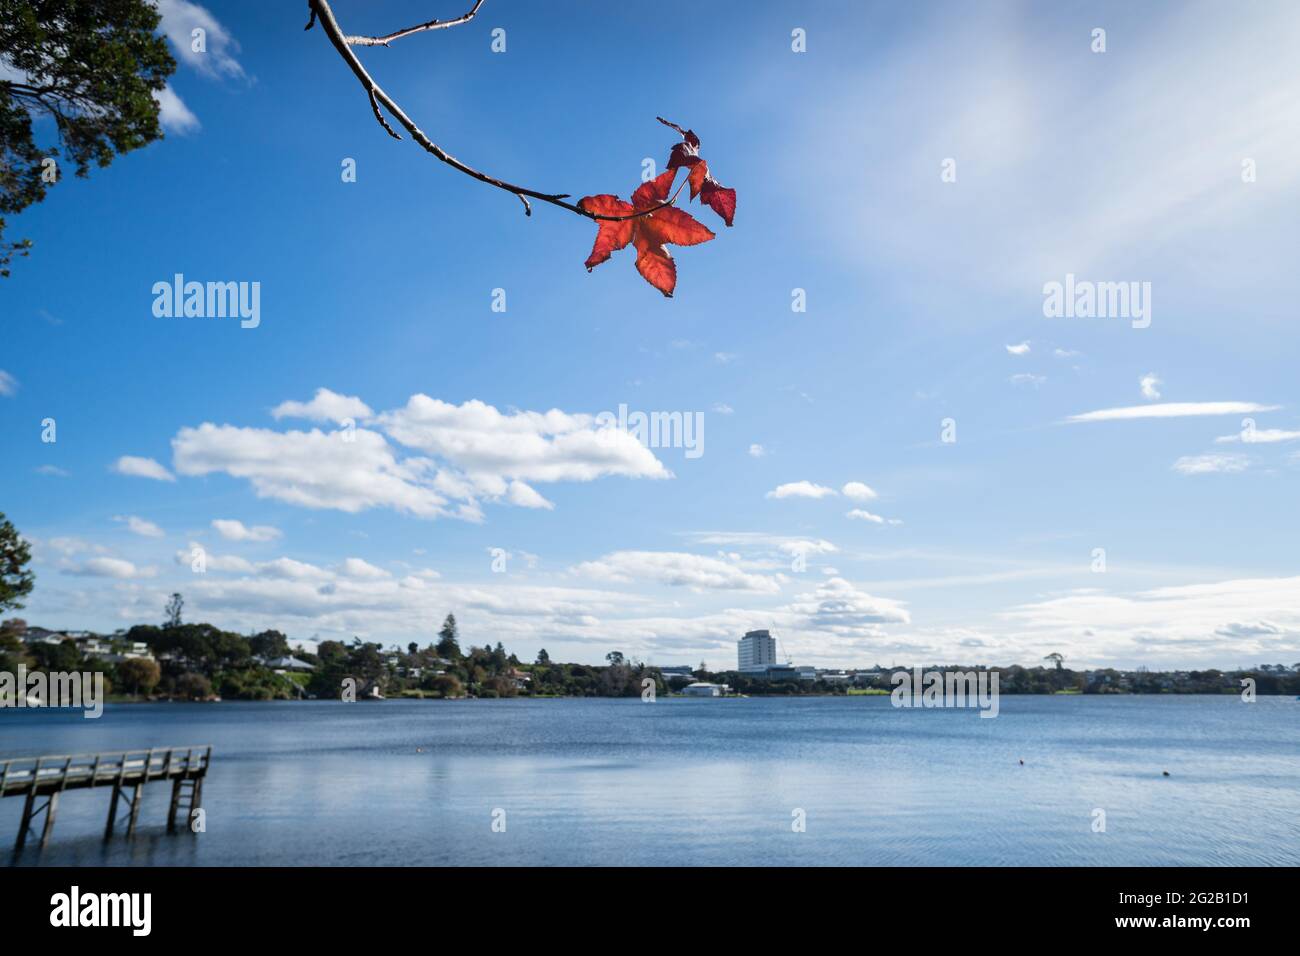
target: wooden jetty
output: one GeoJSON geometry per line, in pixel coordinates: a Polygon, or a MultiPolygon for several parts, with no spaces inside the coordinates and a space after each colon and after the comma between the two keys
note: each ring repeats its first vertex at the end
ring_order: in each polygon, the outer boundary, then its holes
{"type": "Polygon", "coordinates": [[[201,807],[202,784],[211,760],[211,745],[82,754],[11,758],[0,762],[0,798],[25,796],[25,805],[14,851],[23,850],[29,833],[35,833],[37,816],[44,814],[39,844],[46,846],[52,831],[60,794],[65,791],[101,787],[112,788],[104,839],[109,840],[113,835],[119,800],[125,800],[129,809],[127,836],[133,835],[137,825],[144,784],[170,780],[172,788],[168,817],[168,832],[175,832],[178,812],[184,802],[187,822],[195,809],[201,807]]]}

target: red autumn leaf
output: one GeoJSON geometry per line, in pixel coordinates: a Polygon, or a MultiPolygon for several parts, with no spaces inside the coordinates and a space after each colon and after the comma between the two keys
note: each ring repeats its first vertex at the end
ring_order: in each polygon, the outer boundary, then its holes
{"type": "Polygon", "coordinates": [[[733,225],[736,203],[736,193],[734,189],[723,186],[710,175],[707,162],[699,155],[700,139],[692,130],[686,130],[660,117],[661,122],[677,131],[683,137],[682,141],[674,145],[668,161],[669,170],[683,166],[690,167],[689,182],[691,199],[699,197],[700,201],[709,206],[723,219],[728,227],[733,225]]]}
{"type": "MultiPolygon", "coordinates": [[[[621,221],[598,220],[598,234],[591,253],[584,264],[589,272],[597,265],[609,259],[614,251],[624,248],[631,239],[635,221],[630,219],[621,221]]],[[[632,206],[615,196],[607,194],[585,197],[579,203],[579,207],[598,215],[620,216],[633,214],[635,210],[632,206]]]]}
{"type": "MultiPolygon", "coordinates": [[[[667,297],[672,297],[676,282],[676,265],[666,245],[695,245],[715,238],[714,233],[687,213],[672,206],[666,206],[636,218],[616,221],[598,220],[598,233],[591,253],[585,263],[589,271],[632,242],[637,251],[636,268],[645,279],[667,297]]],[[[675,167],[642,184],[633,194],[631,204],[609,194],[586,197],[577,203],[582,210],[599,215],[626,216],[659,206],[667,200],[676,174],[675,167]]]]}
{"type": "Polygon", "coordinates": [[[698,136],[691,130],[684,130],[676,124],[659,117],[660,122],[678,132],[682,137],[682,141],[674,146],[670,154],[667,168],[675,169],[681,166],[693,166],[700,161],[698,154],[700,143],[698,136]]]}
{"type": "Polygon", "coordinates": [[[736,192],[734,188],[724,187],[707,174],[700,188],[699,193],[700,201],[710,206],[725,222],[728,227],[733,226],[736,204],[736,192]]]}
{"type": "Polygon", "coordinates": [[[687,131],[682,142],[676,143],[670,153],[667,168],[674,169],[684,166],[692,167],[702,162],[698,154],[700,142],[697,136],[691,131],[687,131]]]}
{"type": "Polygon", "coordinates": [[[690,190],[690,198],[696,198],[704,182],[708,176],[708,163],[700,159],[691,168],[688,179],[690,190]]]}
{"type": "Polygon", "coordinates": [[[736,194],[734,189],[724,187],[711,177],[707,161],[700,159],[691,166],[688,180],[691,198],[699,197],[701,202],[711,207],[726,223],[729,228],[733,224],[736,202],[736,194]]]}

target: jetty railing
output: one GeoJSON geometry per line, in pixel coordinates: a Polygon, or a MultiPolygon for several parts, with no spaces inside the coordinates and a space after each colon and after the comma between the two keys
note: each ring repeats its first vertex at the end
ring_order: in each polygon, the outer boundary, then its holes
{"type": "Polygon", "coordinates": [[[105,841],[113,835],[119,801],[125,800],[129,808],[127,835],[133,835],[137,825],[144,786],[150,782],[171,781],[172,789],[168,818],[168,832],[175,832],[178,811],[184,803],[189,820],[196,808],[201,808],[202,784],[211,760],[211,745],[201,745],[81,754],[10,758],[0,761],[0,798],[21,796],[26,799],[14,851],[22,850],[29,834],[35,832],[36,817],[45,814],[39,842],[45,847],[52,831],[60,794],[68,790],[108,787],[112,792],[104,836],[105,841]]]}

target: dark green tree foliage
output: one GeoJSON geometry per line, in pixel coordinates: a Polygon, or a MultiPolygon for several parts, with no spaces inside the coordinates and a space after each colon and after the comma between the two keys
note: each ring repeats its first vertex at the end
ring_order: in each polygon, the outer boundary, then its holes
{"type": "Polygon", "coordinates": [[[291,655],[287,637],[282,633],[276,630],[267,630],[256,635],[249,639],[250,650],[252,654],[270,660],[291,655]]]}
{"type": "Polygon", "coordinates": [[[643,689],[643,680],[653,680],[657,696],[669,693],[669,686],[658,669],[643,664],[613,663],[606,667],[552,662],[545,665],[537,664],[530,668],[531,682],[529,692],[535,696],[606,697],[639,697],[643,689]]]}
{"type": "Polygon", "coordinates": [[[161,679],[161,669],[156,661],[139,659],[129,659],[116,664],[116,674],[118,686],[126,692],[137,695],[150,693],[161,679]]]}
{"type": "Polygon", "coordinates": [[[79,177],[87,176],[91,166],[107,167],[115,156],[142,147],[162,137],[154,92],[162,90],[176,65],[162,37],[155,35],[161,18],[149,0],[0,0],[0,65],[9,79],[0,80],[0,276],[7,276],[13,254],[27,255],[31,240],[10,241],[4,238],[5,216],[18,213],[42,199],[57,179],[46,159],[72,168],[79,177]],[[35,134],[49,119],[53,131],[47,142],[38,142],[35,134]]]}
{"type": "Polygon", "coordinates": [[[187,672],[179,677],[175,682],[173,691],[176,697],[186,700],[204,700],[213,694],[213,688],[211,682],[203,675],[191,672],[187,672]]]}
{"type": "Polygon", "coordinates": [[[27,568],[31,556],[30,547],[4,515],[0,512],[0,611],[24,607],[22,600],[31,590],[34,583],[34,575],[27,568]]]}
{"type": "Polygon", "coordinates": [[[21,619],[16,618],[0,622],[0,671],[15,672],[20,664],[27,664],[27,658],[21,638],[26,628],[26,622],[21,619]]]}
{"type": "Polygon", "coordinates": [[[164,628],[176,628],[182,625],[182,615],[184,603],[183,596],[179,593],[173,593],[170,598],[165,608],[165,613],[164,628]]]}
{"type": "Polygon", "coordinates": [[[456,621],[454,615],[449,613],[439,634],[439,641],[436,648],[439,656],[452,661],[458,660],[463,656],[458,641],[458,633],[456,621]]]}

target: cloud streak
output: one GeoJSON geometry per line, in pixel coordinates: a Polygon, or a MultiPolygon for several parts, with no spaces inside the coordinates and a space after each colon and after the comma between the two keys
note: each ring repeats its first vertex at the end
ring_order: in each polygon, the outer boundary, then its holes
{"type": "Polygon", "coordinates": [[[1254,413],[1276,410],[1282,406],[1236,401],[1198,402],[1168,403],[1110,408],[1073,415],[1065,420],[1070,423],[1172,418],[1254,413]]]}

